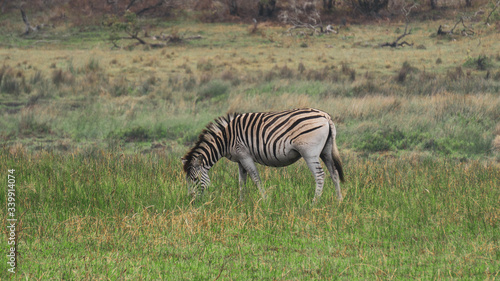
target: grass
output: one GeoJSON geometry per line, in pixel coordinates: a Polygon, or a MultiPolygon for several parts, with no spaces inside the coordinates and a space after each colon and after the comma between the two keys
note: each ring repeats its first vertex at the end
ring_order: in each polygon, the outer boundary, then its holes
{"type": "MultiPolygon", "coordinates": [[[[397,152],[401,150],[436,152],[457,158],[472,158],[497,157],[491,145],[496,136],[495,127],[498,123],[500,101],[495,93],[499,86],[499,81],[473,76],[466,77],[461,68],[453,71],[455,79],[451,79],[449,74],[429,74],[404,61],[400,71],[382,82],[377,79],[385,77],[368,72],[353,76],[354,69],[346,63],[321,69],[296,69],[286,66],[274,66],[265,72],[251,72],[247,75],[235,69],[205,70],[207,64],[214,65],[204,60],[189,73],[175,73],[166,78],[155,71],[138,78],[128,75],[127,70],[115,76],[112,69],[120,62],[116,58],[108,64],[93,58],[82,60],[66,57],[63,63],[53,63],[45,72],[25,62],[16,66],[6,65],[2,68],[1,96],[0,105],[7,110],[0,133],[7,144],[19,143],[32,144],[33,137],[72,140],[77,144],[83,141],[94,141],[105,147],[107,140],[119,140],[125,147],[131,142],[148,142],[164,140],[182,145],[193,141],[207,122],[229,111],[259,111],[311,106],[331,112],[343,134],[339,134],[340,147],[364,152],[385,151],[397,152]],[[403,143],[391,136],[391,131],[397,132],[400,138],[411,138],[403,143]],[[374,133],[380,137],[373,144],[371,137],[374,133]],[[399,77],[403,70],[405,79],[401,81],[399,77]]],[[[150,60],[144,68],[162,69],[156,65],[149,66],[150,60]]],[[[140,64],[142,56],[135,60],[140,64]]]]}
{"type": "MultiPolygon", "coordinates": [[[[18,210],[21,215],[19,278],[99,279],[103,278],[146,279],[158,278],[203,279],[225,278],[238,279],[318,279],[373,278],[394,279],[435,278],[482,279],[495,278],[499,273],[499,235],[500,211],[498,203],[500,176],[498,165],[486,165],[478,161],[464,163],[418,157],[365,159],[352,155],[343,155],[348,182],[341,186],[346,199],[340,204],[336,201],[332,183],[328,181],[321,203],[311,206],[314,190],[313,181],[304,163],[282,169],[259,167],[270,196],[268,201],[262,202],[255,186],[250,185],[245,202],[239,203],[236,165],[221,161],[211,172],[213,185],[200,202],[190,206],[176,151],[171,154],[126,155],[98,150],[81,151],[70,154],[42,152],[34,154],[26,153],[22,147],[2,149],[0,170],[16,169],[18,210]]],[[[0,272],[6,278],[6,264],[1,264],[0,272]]]]}
{"type": "MultiPolygon", "coordinates": [[[[281,26],[260,26],[255,35],[243,24],[163,23],[149,30],[150,34],[176,32],[179,36],[201,34],[203,38],[159,49],[121,44],[122,49],[112,49],[107,32],[99,26],[80,31],[64,25],[25,37],[11,35],[24,26],[9,20],[0,34],[0,56],[4,58],[0,70],[0,174],[15,168],[20,232],[18,279],[170,279],[174,276],[183,279],[496,279],[500,272],[499,220],[500,150],[500,77],[495,26],[478,26],[478,36],[447,38],[433,36],[440,21],[412,23],[415,27],[408,39],[425,47],[392,49],[376,47],[381,43],[393,40],[404,25],[390,23],[342,28],[338,35],[315,37],[288,37],[281,26]],[[236,165],[223,160],[210,172],[213,185],[202,200],[190,204],[179,159],[208,122],[228,112],[268,111],[296,107],[316,107],[331,113],[337,127],[337,140],[349,180],[341,187],[346,200],[338,204],[329,179],[320,204],[311,206],[314,190],[312,177],[304,163],[281,169],[258,167],[270,197],[265,203],[251,183],[245,202],[239,202],[236,165]]],[[[0,279],[8,278],[6,263],[0,263],[0,279]]]]}

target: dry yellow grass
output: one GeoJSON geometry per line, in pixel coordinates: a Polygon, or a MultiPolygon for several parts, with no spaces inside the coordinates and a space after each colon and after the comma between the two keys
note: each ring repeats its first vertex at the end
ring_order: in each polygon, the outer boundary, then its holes
{"type": "Polygon", "coordinates": [[[326,66],[340,66],[343,62],[359,73],[367,72],[384,75],[393,75],[406,60],[412,65],[431,73],[442,73],[464,63],[469,59],[484,54],[493,56],[498,54],[493,51],[500,49],[500,44],[492,28],[482,27],[478,36],[449,41],[431,36],[442,22],[430,22],[428,23],[413,23],[414,31],[405,39],[418,45],[424,45],[426,49],[407,47],[397,49],[389,48],[377,48],[378,44],[393,40],[398,36],[397,29],[401,29],[404,25],[395,23],[366,26],[351,26],[347,29],[341,29],[339,35],[331,35],[318,38],[309,37],[301,38],[291,37],[283,33],[285,28],[273,26],[260,27],[261,35],[249,35],[245,25],[222,25],[190,24],[184,27],[179,27],[179,34],[195,34],[199,32],[206,34],[203,43],[197,44],[172,45],[162,49],[144,49],[138,46],[134,51],[120,50],[110,50],[110,45],[105,42],[95,45],[88,50],[76,49],[64,49],[50,47],[34,49],[0,49],[0,56],[4,57],[4,64],[12,66],[21,66],[28,77],[36,70],[46,72],[53,65],[58,68],[66,68],[70,63],[75,67],[82,67],[91,59],[98,61],[112,79],[123,75],[132,80],[147,76],[154,76],[160,79],[166,79],[173,75],[186,75],[186,67],[199,76],[207,70],[197,68],[197,64],[208,61],[212,63],[211,73],[221,73],[229,68],[234,69],[240,75],[246,75],[259,71],[267,71],[276,65],[280,67],[286,65],[295,71],[302,62],[306,69],[321,69],[326,66]],[[303,42],[307,42],[308,48],[297,47],[303,42]],[[438,57],[443,61],[439,64],[435,64],[438,57]]]}

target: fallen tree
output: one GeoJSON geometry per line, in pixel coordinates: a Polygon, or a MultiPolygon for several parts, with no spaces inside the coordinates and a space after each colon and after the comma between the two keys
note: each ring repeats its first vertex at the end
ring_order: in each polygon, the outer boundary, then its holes
{"type": "Polygon", "coordinates": [[[295,31],[295,35],[300,35],[304,34],[313,35],[326,34],[333,33],[335,34],[339,32],[331,25],[324,26],[321,19],[320,13],[315,7],[314,3],[307,2],[302,5],[298,5],[297,2],[294,2],[289,9],[285,10],[279,14],[279,18],[282,22],[288,25],[292,25],[287,30],[288,34],[293,36],[295,31]],[[310,31],[307,34],[306,31],[310,31]]]}
{"type": "Polygon", "coordinates": [[[168,35],[150,36],[138,23],[137,18],[135,13],[128,11],[125,14],[123,19],[119,19],[115,17],[110,18],[104,23],[112,29],[108,40],[112,43],[114,48],[122,48],[117,44],[121,40],[133,40],[137,41],[137,44],[150,46],[156,48],[165,47],[169,43],[179,43],[188,40],[202,39],[201,35],[197,35],[183,38],[179,35],[177,31],[172,32],[172,34],[168,35]],[[151,43],[146,40],[146,38],[157,42],[160,41],[160,43],[151,43]],[[144,37],[139,36],[140,31],[144,31],[144,37]],[[121,36],[123,32],[128,36],[121,36]]]}
{"type": "Polygon", "coordinates": [[[460,32],[461,35],[466,36],[474,35],[475,33],[471,26],[466,26],[465,22],[464,21],[464,16],[461,16],[458,21],[454,24],[453,28],[452,28],[448,31],[443,30],[442,25],[439,26],[437,33],[437,35],[443,36],[444,35],[453,35],[455,31],[455,30],[460,23],[462,24],[463,28],[460,32]]]}
{"type": "Polygon", "coordinates": [[[393,42],[387,42],[383,44],[380,45],[380,47],[391,47],[395,48],[400,47],[404,47],[405,45],[409,46],[413,46],[413,43],[409,43],[406,41],[399,42],[400,40],[406,36],[411,34],[411,27],[409,31],[408,28],[410,20],[409,17],[411,10],[417,7],[417,4],[413,4],[412,6],[408,7],[404,6],[401,10],[401,11],[405,17],[405,29],[402,35],[398,36],[393,42]]]}
{"type": "Polygon", "coordinates": [[[23,35],[27,35],[31,33],[31,32],[35,32],[41,30],[44,26],[44,24],[40,24],[33,27],[30,23],[26,14],[23,8],[21,7],[19,7],[19,8],[21,12],[22,19],[26,26],[25,31],[23,34],[23,35]]]}
{"type": "Polygon", "coordinates": [[[408,23],[406,23],[405,29],[403,34],[399,36],[392,42],[387,42],[383,44],[380,45],[380,47],[394,47],[392,48],[400,47],[404,47],[405,45],[409,46],[413,46],[413,43],[408,43],[407,41],[399,42],[401,39],[410,34],[410,33],[408,30],[408,23]]]}

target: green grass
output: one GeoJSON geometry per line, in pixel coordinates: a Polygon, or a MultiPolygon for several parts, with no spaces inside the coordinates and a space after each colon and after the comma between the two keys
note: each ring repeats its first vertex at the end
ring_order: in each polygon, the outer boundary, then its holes
{"type": "MultiPolygon", "coordinates": [[[[498,204],[500,177],[498,164],[487,164],[476,161],[462,162],[417,157],[365,159],[344,154],[347,182],[341,186],[346,199],[341,204],[336,201],[332,182],[328,180],[321,202],[317,206],[310,205],[314,194],[313,179],[304,163],[281,169],[259,167],[270,196],[267,201],[262,201],[256,188],[250,183],[245,202],[239,202],[236,165],[225,160],[218,163],[210,173],[213,184],[201,200],[190,205],[177,154],[126,155],[98,150],[88,150],[70,154],[41,152],[36,154],[4,148],[1,155],[0,170],[16,169],[18,213],[20,217],[18,278],[109,279],[213,279],[217,277],[237,279],[417,279],[451,278],[456,279],[489,279],[499,275],[500,257],[500,209],[498,204]]],[[[1,276],[7,277],[6,264],[0,266],[1,276]]],[[[5,200],[6,193],[1,193],[0,200],[5,200]]]]}
{"type": "MultiPolygon", "coordinates": [[[[498,81],[476,77],[450,82],[446,75],[430,75],[415,71],[410,72],[402,83],[392,77],[381,83],[370,75],[364,74],[352,81],[349,75],[353,71],[348,65],[325,69],[306,69],[302,72],[311,79],[301,77],[299,71],[286,66],[271,68],[267,73],[259,72],[244,77],[235,70],[223,69],[219,76],[203,70],[199,73],[172,75],[166,79],[157,74],[145,75],[141,78],[131,78],[122,73],[115,77],[107,64],[94,58],[86,59],[80,63],[74,63],[73,59],[67,58],[47,71],[37,70],[28,77],[31,66],[21,62],[18,66],[4,66],[0,71],[0,105],[7,114],[0,121],[0,135],[6,144],[22,143],[30,148],[37,144],[32,139],[41,138],[54,139],[56,146],[69,140],[74,147],[83,142],[94,142],[105,148],[109,141],[130,147],[130,143],[164,141],[179,145],[191,144],[205,125],[216,117],[231,111],[242,112],[276,110],[298,107],[317,107],[331,113],[339,129],[339,147],[365,153],[385,151],[415,151],[436,153],[457,158],[494,158],[499,155],[492,147],[500,112],[500,101],[495,93],[499,85],[498,81]]],[[[199,68],[203,69],[209,61],[204,61],[199,68]]],[[[139,62],[143,58],[133,58],[139,62]]]]}

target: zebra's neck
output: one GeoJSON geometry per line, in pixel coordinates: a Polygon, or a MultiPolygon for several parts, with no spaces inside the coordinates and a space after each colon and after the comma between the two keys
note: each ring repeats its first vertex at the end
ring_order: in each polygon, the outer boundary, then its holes
{"type": "Polygon", "coordinates": [[[205,135],[202,141],[194,148],[195,152],[193,156],[197,159],[198,163],[208,170],[213,166],[214,166],[216,162],[226,155],[226,147],[224,143],[221,145],[217,145],[218,141],[217,140],[218,136],[216,134],[215,136],[208,133],[208,135],[205,135]]]}
{"type": "Polygon", "coordinates": [[[200,165],[209,170],[218,160],[227,155],[229,146],[228,141],[228,126],[230,121],[234,119],[235,114],[230,114],[225,117],[217,118],[214,123],[210,123],[203,132],[199,135],[198,140],[193,148],[186,155],[183,159],[187,160],[184,169],[185,171],[189,166],[200,165]]]}

